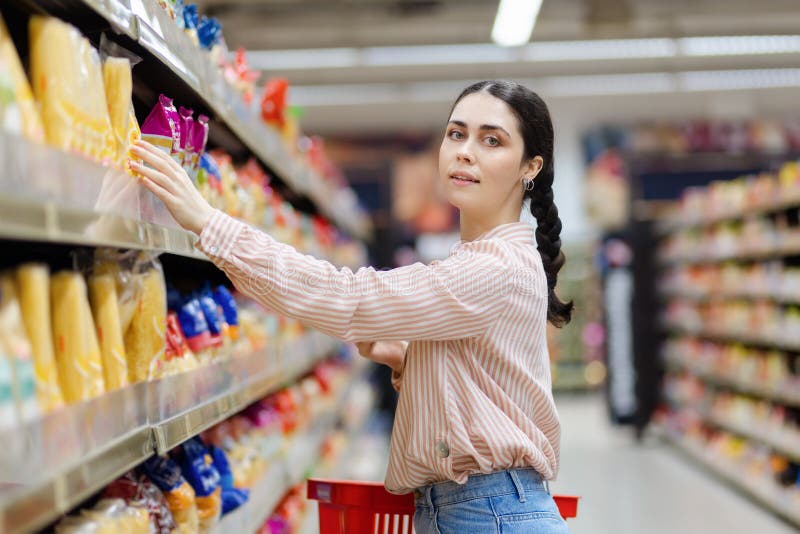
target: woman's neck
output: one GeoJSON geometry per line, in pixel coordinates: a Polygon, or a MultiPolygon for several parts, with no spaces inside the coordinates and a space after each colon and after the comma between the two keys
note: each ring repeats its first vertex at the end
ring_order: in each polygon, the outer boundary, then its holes
{"type": "Polygon", "coordinates": [[[519,211],[515,214],[505,213],[497,214],[493,217],[480,218],[467,215],[462,211],[460,214],[460,236],[462,241],[472,241],[488,231],[500,225],[519,221],[519,211]]]}

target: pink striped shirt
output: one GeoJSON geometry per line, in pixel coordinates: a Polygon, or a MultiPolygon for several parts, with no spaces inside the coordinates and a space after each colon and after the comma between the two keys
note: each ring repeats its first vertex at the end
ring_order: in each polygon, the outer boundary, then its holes
{"type": "Polygon", "coordinates": [[[355,272],[306,255],[217,210],[202,231],[197,245],[232,281],[237,289],[277,312],[298,319],[327,334],[348,341],[409,340],[403,372],[392,380],[400,395],[392,436],[386,488],[400,494],[430,483],[447,480],[465,483],[469,474],[488,473],[514,467],[534,467],[546,480],[556,477],[559,461],[560,424],[552,395],[546,332],[547,291],[546,278],[533,238],[533,229],[526,223],[501,224],[473,241],[458,243],[447,259],[382,271],[364,267],[355,272]]]}

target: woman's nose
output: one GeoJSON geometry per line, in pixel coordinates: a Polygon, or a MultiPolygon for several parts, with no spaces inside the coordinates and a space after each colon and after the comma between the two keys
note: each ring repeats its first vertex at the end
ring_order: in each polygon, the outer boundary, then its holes
{"type": "Polygon", "coordinates": [[[470,164],[474,163],[474,157],[470,151],[466,150],[460,150],[457,154],[457,159],[466,163],[470,163],[470,164]]]}

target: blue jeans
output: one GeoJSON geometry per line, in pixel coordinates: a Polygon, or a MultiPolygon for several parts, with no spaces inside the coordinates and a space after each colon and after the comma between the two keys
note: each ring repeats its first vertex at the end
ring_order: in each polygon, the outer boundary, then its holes
{"type": "Polygon", "coordinates": [[[466,484],[460,485],[454,482],[442,482],[419,488],[414,492],[416,510],[413,524],[417,534],[569,534],[569,529],[561,516],[546,484],[534,469],[514,469],[490,474],[470,476],[466,484]]]}

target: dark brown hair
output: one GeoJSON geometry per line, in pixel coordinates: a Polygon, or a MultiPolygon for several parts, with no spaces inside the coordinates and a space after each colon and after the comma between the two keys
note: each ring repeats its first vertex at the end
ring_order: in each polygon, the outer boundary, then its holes
{"type": "Polygon", "coordinates": [[[552,187],[554,179],[554,163],[553,159],[554,131],[549,111],[543,100],[535,93],[522,85],[508,81],[482,81],[465,88],[454,103],[453,108],[465,97],[474,93],[485,92],[505,102],[517,117],[524,142],[523,162],[539,155],[543,160],[543,168],[534,181],[533,189],[524,191],[524,196],[531,199],[531,212],[537,222],[535,237],[546,275],[548,288],[548,321],[559,328],[570,321],[574,306],[572,301],[562,302],[555,293],[558,272],[565,263],[565,257],[561,249],[560,235],[562,226],[554,200],[552,187]]]}

